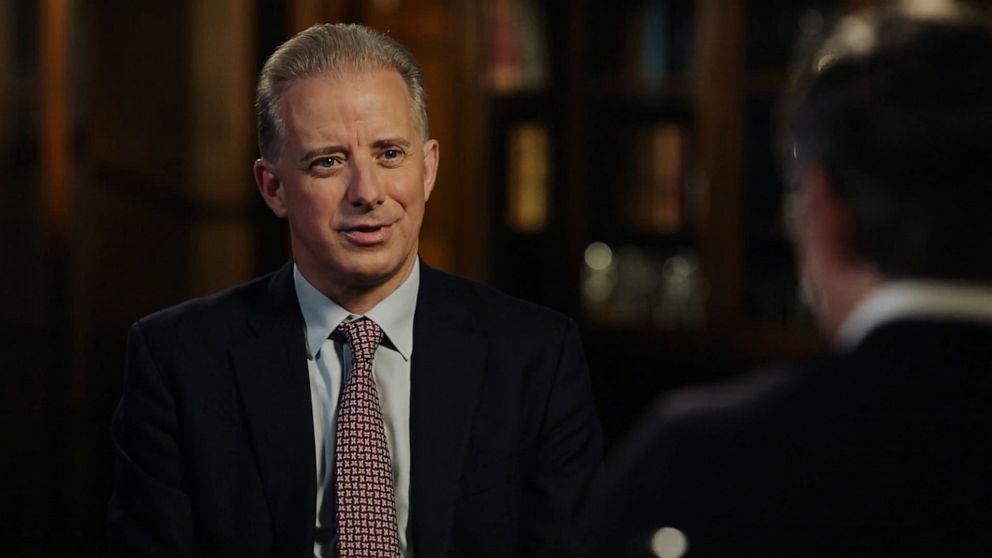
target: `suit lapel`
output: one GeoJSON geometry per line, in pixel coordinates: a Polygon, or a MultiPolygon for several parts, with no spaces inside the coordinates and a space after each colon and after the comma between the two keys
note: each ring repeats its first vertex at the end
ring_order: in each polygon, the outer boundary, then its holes
{"type": "Polygon", "coordinates": [[[422,265],[421,283],[414,323],[414,345],[411,367],[411,465],[413,541],[416,554],[424,556],[445,556],[452,526],[453,514],[462,465],[471,427],[471,421],[486,364],[488,344],[486,337],[474,327],[472,319],[472,299],[441,273],[422,265]]]}
{"type": "Polygon", "coordinates": [[[311,554],[315,519],[316,471],[311,402],[305,352],[304,328],[295,293],[290,262],[271,279],[265,308],[251,319],[249,325],[253,333],[229,351],[244,404],[251,437],[274,527],[277,554],[287,556],[307,556],[311,554]]]}

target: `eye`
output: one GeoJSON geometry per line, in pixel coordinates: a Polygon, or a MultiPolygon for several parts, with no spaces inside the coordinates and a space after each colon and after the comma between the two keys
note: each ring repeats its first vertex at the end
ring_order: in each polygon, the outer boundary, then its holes
{"type": "Polygon", "coordinates": [[[405,154],[401,149],[397,148],[385,148],[380,154],[380,159],[388,164],[394,164],[400,162],[403,158],[405,154]]]}
{"type": "Polygon", "coordinates": [[[311,161],[308,168],[312,171],[325,171],[334,170],[341,166],[343,163],[340,157],[334,156],[326,156],[317,158],[311,161]]]}

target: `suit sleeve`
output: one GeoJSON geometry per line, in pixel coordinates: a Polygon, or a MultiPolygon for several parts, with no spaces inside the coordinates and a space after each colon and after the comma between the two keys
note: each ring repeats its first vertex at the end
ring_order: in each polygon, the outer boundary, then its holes
{"type": "Polygon", "coordinates": [[[580,520],[583,541],[581,557],[617,558],[654,556],[649,545],[649,536],[660,527],[668,525],[673,508],[687,514],[689,507],[681,504],[679,487],[666,486],[666,481],[673,475],[669,466],[672,457],[684,455],[683,450],[674,448],[670,429],[663,428],[662,413],[657,408],[632,431],[607,463],[594,488],[580,520]]]}
{"type": "Polygon", "coordinates": [[[129,331],[122,398],[113,418],[112,433],[115,455],[115,470],[113,491],[108,507],[108,555],[116,557],[194,557],[192,517],[189,499],[183,491],[175,401],[146,343],[139,324],[134,324],[129,331]]]}
{"type": "Polygon", "coordinates": [[[557,351],[557,358],[551,377],[528,484],[526,556],[557,556],[571,553],[566,550],[572,539],[572,523],[579,507],[600,467],[602,452],[602,436],[591,387],[588,369],[575,323],[570,320],[558,344],[548,351],[557,351]]]}

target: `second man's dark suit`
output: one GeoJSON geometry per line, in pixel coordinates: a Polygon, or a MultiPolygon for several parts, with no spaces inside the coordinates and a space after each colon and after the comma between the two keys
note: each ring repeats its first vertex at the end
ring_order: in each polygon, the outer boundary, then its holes
{"type": "Polygon", "coordinates": [[[665,400],[634,435],[611,468],[610,480],[592,513],[602,522],[597,557],[649,556],[648,539],[661,527],[676,527],[688,537],[688,558],[719,556],[989,556],[992,549],[992,323],[929,320],[901,321],[879,327],[854,349],[798,365],[755,374],[725,386],[684,392],[665,400]]]}
{"type": "MultiPolygon", "coordinates": [[[[310,557],[313,551],[316,481],[313,424],[303,325],[289,263],[280,272],[217,295],[192,301],[141,320],[130,331],[124,393],[113,424],[117,461],[115,491],[108,510],[112,553],[125,556],[310,557]]],[[[554,548],[598,465],[601,442],[584,359],[574,323],[560,315],[423,265],[415,318],[411,376],[410,433],[411,457],[411,544],[416,557],[539,556],[554,548]]]]}

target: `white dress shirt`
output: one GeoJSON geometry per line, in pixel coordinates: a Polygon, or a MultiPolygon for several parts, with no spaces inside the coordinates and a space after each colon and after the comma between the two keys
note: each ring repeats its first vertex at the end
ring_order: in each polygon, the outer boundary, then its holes
{"type": "MultiPolygon", "coordinates": [[[[373,374],[383,415],[385,435],[391,458],[399,544],[402,557],[412,557],[407,534],[410,514],[410,441],[409,420],[410,398],[410,361],[413,349],[413,324],[420,279],[418,258],[410,275],[401,286],[364,315],[381,327],[384,335],[373,360],[373,374]]],[[[307,353],[313,415],[317,471],[317,530],[335,518],[321,518],[325,495],[332,487],[337,412],[341,387],[347,381],[351,363],[351,348],[349,344],[329,338],[341,322],[361,317],[352,314],[325,296],[309,283],[294,264],[294,280],[298,300],[306,326],[307,353]]],[[[335,549],[316,541],[313,556],[320,558],[334,555],[335,549]]]]}
{"type": "Polygon", "coordinates": [[[870,331],[885,323],[906,318],[922,318],[992,322],[992,287],[981,284],[926,280],[901,280],[884,284],[871,291],[855,308],[843,322],[836,335],[837,345],[842,349],[850,350],[863,340],[870,331]]]}

